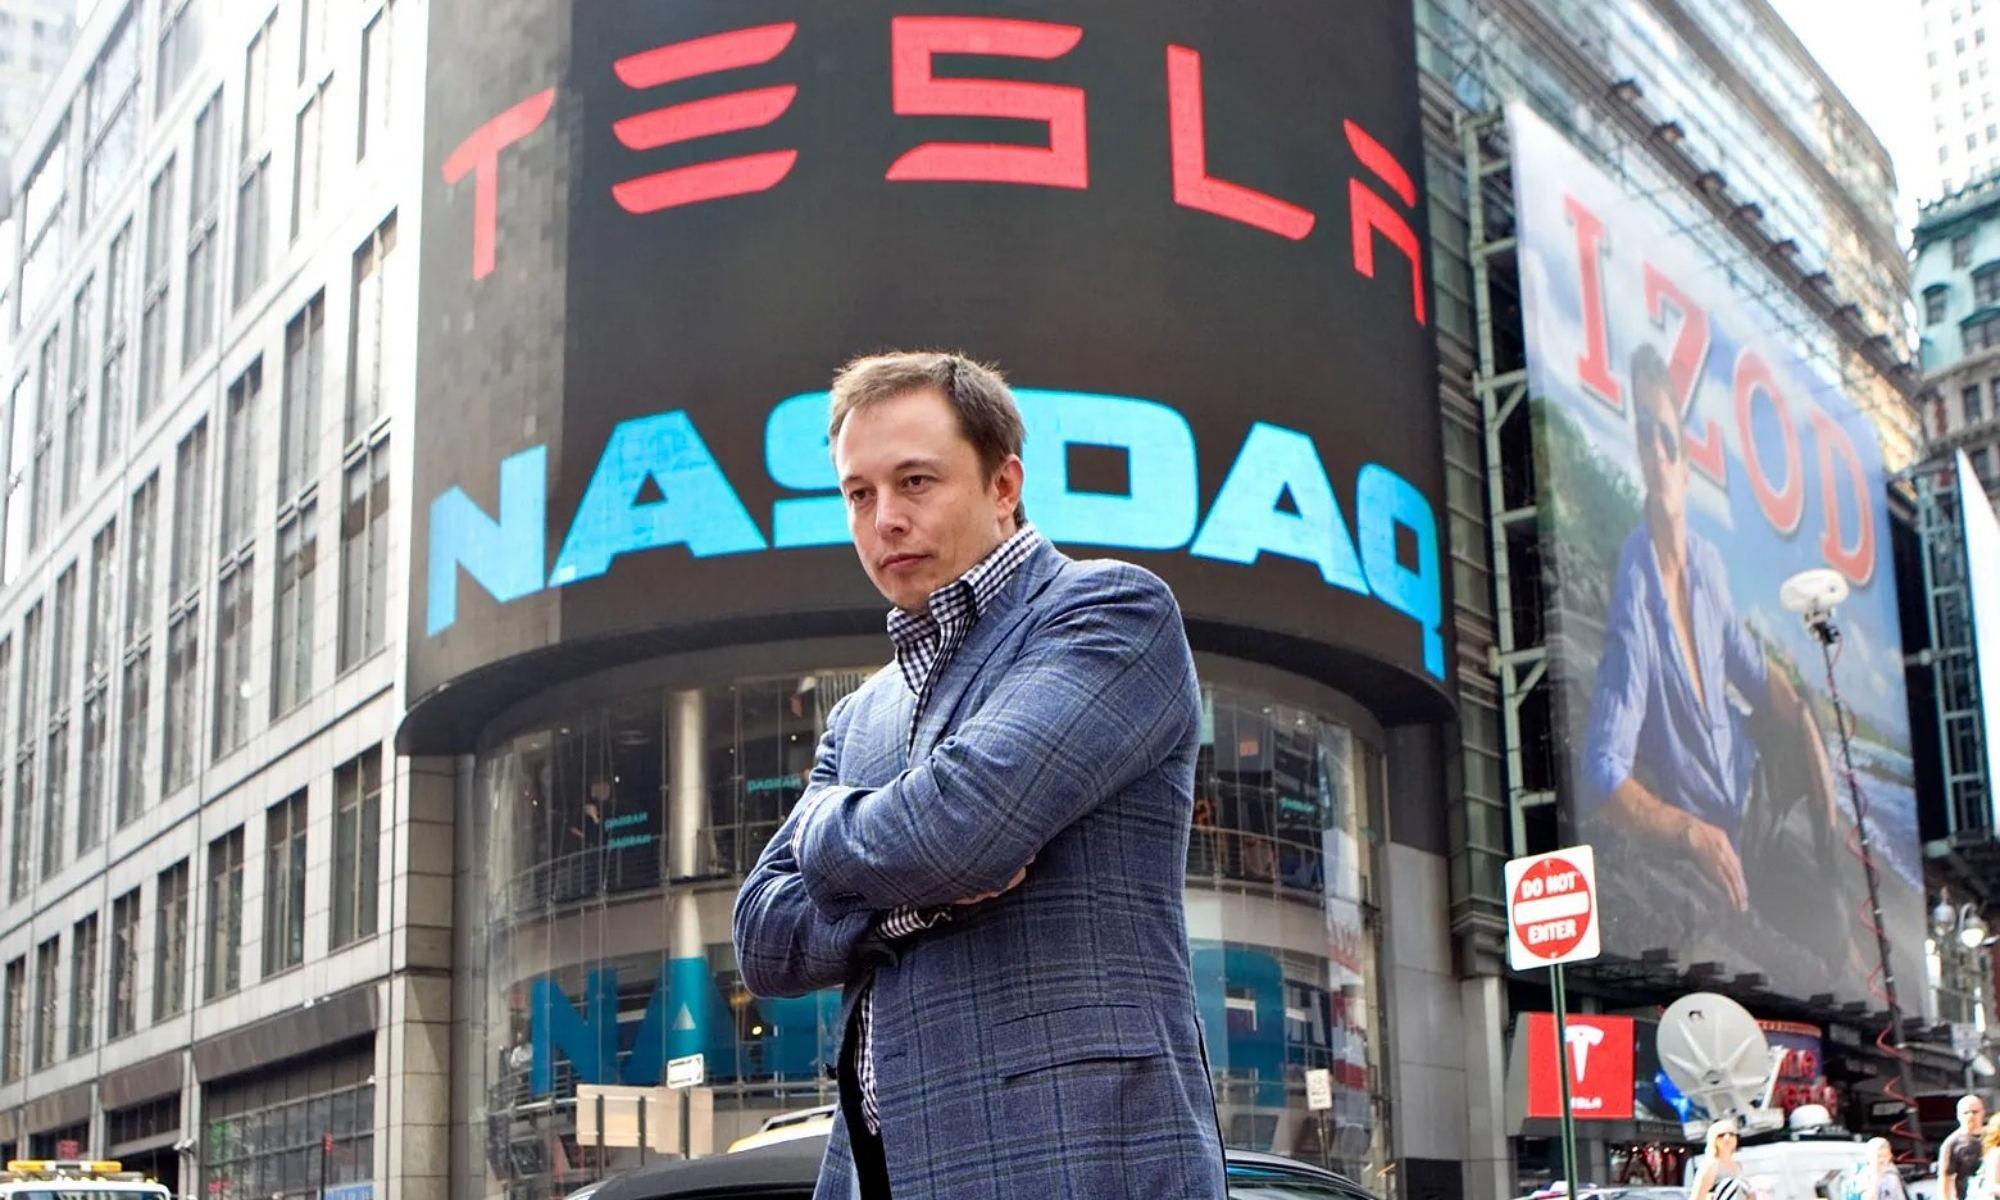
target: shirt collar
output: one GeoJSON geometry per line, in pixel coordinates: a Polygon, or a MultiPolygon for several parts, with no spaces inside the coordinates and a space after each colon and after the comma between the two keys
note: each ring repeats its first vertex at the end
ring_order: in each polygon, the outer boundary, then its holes
{"type": "Polygon", "coordinates": [[[958,619],[976,619],[982,615],[1044,540],[1032,524],[1024,522],[1015,533],[958,579],[931,593],[925,609],[914,613],[892,608],[887,617],[888,633],[893,643],[903,646],[935,635],[942,625],[958,619]]]}

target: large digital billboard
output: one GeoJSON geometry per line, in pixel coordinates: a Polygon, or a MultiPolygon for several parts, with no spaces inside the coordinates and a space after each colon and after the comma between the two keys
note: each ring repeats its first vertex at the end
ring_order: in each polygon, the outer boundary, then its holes
{"type": "Polygon", "coordinates": [[[1354,693],[1392,723],[1447,713],[1449,647],[1440,452],[1411,14],[1408,5],[1028,0],[1004,3],[757,0],[435,0],[431,17],[411,599],[409,749],[462,743],[473,713],[570,675],[676,649],[881,630],[883,605],[854,561],[825,445],[825,386],[843,360],[882,347],[953,347],[1000,365],[1023,397],[1029,518],[1072,553],[1123,557],[1159,572],[1178,592],[1197,648],[1278,664],[1354,693]]]}
{"type": "Polygon", "coordinates": [[[1955,456],[1955,469],[1964,539],[1968,590],[1973,629],[1975,673],[1980,683],[1980,702],[1983,729],[1987,787],[1992,814],[1992,828],[2000,829],[2000,520],[1966,453],[1960,449],[1955,456]]]}
{"type": "Polygon", "coordinates": [[[1922,979],[1923,898],[1901,641],[1881,457],[1872,424],[1829,379],[1828,366],[1795,353],[1796,332],[1773,330],[1732,288],[1724,267],[1525,108],[1510,111],[1530,392],[1535,403],[1537,468],[1563,796],[1574,835],[1597,847],[1605,945],[1631,957],[1662,949],[1681,967],[1710,962],[1788,996],[1866,1000],[1880,954],[1866,919],[1867,879],[1854,848],[1855,789],[1862,795],[1897,976],[1922,979]],[[1836,612],[1833,677],[1851,729],[1853,778],[1846,777],[1822,643],[1779,599],[1786,579],[1811,567],[1836,570],[1851,590],[1836,612]]]}

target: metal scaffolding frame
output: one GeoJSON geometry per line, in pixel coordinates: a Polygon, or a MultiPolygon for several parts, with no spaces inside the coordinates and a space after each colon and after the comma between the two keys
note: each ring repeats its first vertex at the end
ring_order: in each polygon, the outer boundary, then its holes
{"type": "Polygon", "coordinates": [[[1488,469],[1486,479],[1495,608],[1495,641],[1488,664],[1498,682],[1505,754],[1506,797],[1514,854],[1528,852],[1527,811],[1556,803],[1556,790],[1529,778],[1523,710],[1532,701],[1547,699],[1549,659],[1540,600],[1542,592],[1538,520],[1526,365],[1503,363],[1496,337],[1495,271],[1507,269],[1518,244],[1512,230],[1511,169],[1503,113],[1492,112],[1462,119],[1460,133],[1468,196],[1467,216],[1477,357],[1472,384],[1482,412],[1488,469]]]}
{"type": "Polygon", "coordinates": [[[1994,781],[1988,779],[1979,674],[1968,579],[1968,568],[1955,453],[1932,460],[1913,470],[1930,646],[1914,658],[1915,664],[1930,669],[1940,741],[1940,770],[1943,777],[1947,826],[1952,847],[1991,842],[1995,834],[1992,807],[1994,781]]]}

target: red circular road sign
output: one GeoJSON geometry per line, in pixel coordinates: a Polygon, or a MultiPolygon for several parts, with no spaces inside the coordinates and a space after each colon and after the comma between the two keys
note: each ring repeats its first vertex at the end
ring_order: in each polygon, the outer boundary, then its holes
{"type": "Polygon", "coordinates": [[[1531,865],[1515,884],[1509,906],[1509,916],[1516,936],[1531,956],[1545,960],[1557,960],[1577,949],[1589,931],[1594,915],[1594,899],[1587,876],[1571,862],[1558,857],[1545,859],[1531,865]]]}

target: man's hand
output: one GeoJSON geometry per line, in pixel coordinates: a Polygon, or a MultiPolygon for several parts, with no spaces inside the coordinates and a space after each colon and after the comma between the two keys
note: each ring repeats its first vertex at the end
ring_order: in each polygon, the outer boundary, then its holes
{"type": "Polygon", "coordinates": [[[1018,887],[1024,882],[1027,872],[1027,866],[1023,865],[1001,889],[984,894],[960,899],[953,902],[957,906],[966,906],[980,903],[1000,896],[1018,887]]]}
{"type": "Polygon", "coordinates": [[[1737,912],[1748,911],[1748,894],[1739,856],[1724,832],[1716,826],[1696,818],[1691,818],[1683,834],[1684,846],[1699,868],[1723,890],[1737,912]]]}

